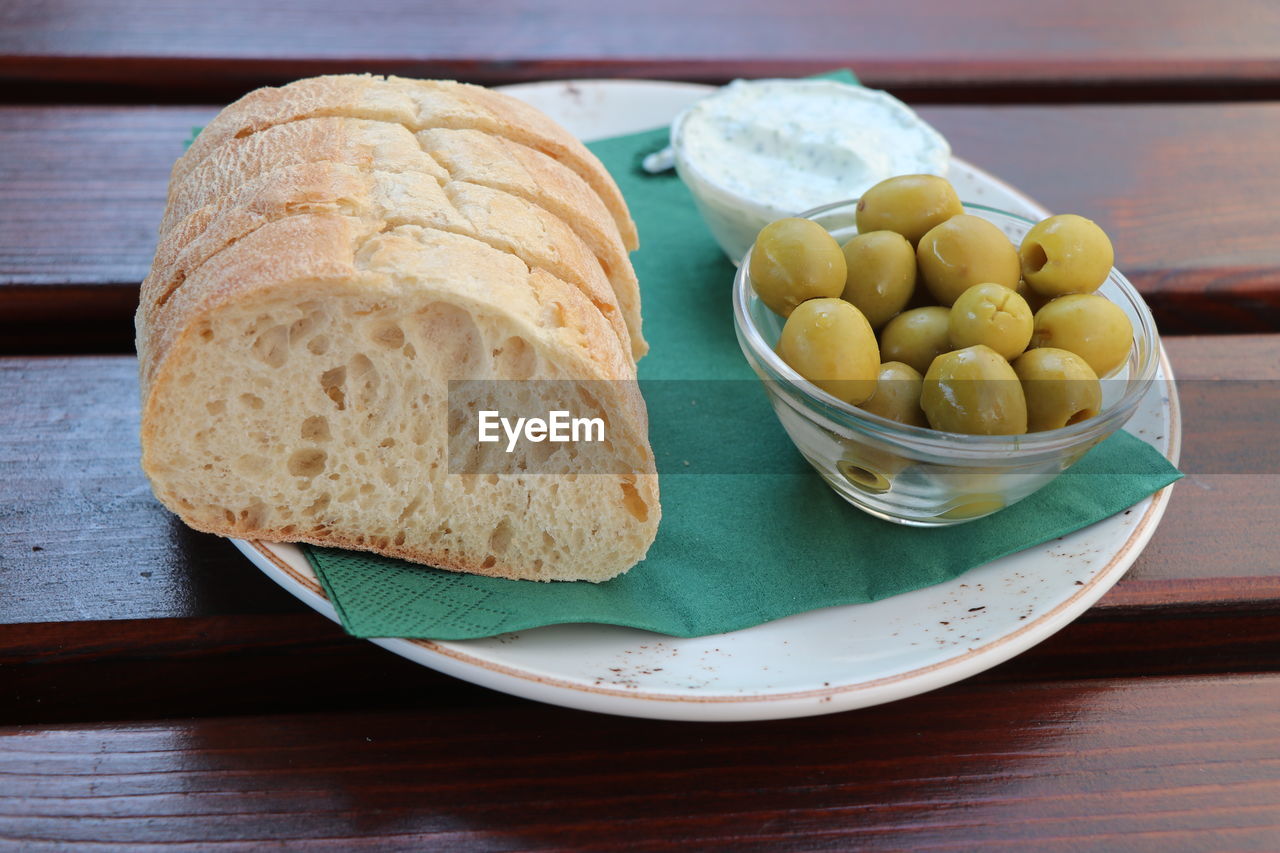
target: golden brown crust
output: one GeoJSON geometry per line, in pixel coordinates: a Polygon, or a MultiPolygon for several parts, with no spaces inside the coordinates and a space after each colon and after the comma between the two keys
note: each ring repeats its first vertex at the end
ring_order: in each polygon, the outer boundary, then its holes
{"type": "Polygon", "coordinates": [[[502,136],[548,154],[578,174],[596,192],[610,212],[627,247],[634,249],[639,241],[617,184],[584,145],[541,113],[511,97],[484,88],[455,82],[376,77],[368,75],[338,75],[303,79],[282,87],[255,90],[226,108],[203,129],[184,156],[175,165],[171,180],[176,184],[221,145],[271,127],[304,118],[342,116],[399,123],[415,131],[432,128],[475,129],[502,136]]]}
{"type": "Polygon", "coordinates": [[[364,171],[327,161],[285,167],[260,176],[220,202],[198,209],[164,235],[141,293],[141,311],[148,320],[204,261],[267,222],[302,213],[332,213],[379,221],[385,225],[414,224],[473,237],[521,258],[529,267],[541,267],[579,288],[610,324],[626,352],[631,352],[632,343],[614,294],[598,263],[574,233],[557,218],[524,200],[487,188],[454,181],[442,188],[432,176],[420,172],[389,173],[376,170],[364,171]]]}
{"type": "Polygon", "coordinates": [[[575,171],[599,196],[612,215],[627,249],[638,249],[638,235],[620,190],[597,159],[583,144],[540,111],[518,99],[497,91],[479,86],[441,81],[426,81],[434,85],[452,89],[483,103],[498,116],[509,131],[499,135],[546,154],[575,171]]]}
{"type": "Polygon", "coordinates": [[[439,255],[431,263],[430,281],[462,290],[464,285],[472,298],[497,304],[538,327],[541,311],[552,304],[563,317],[561,326],[546,331],[559,347],[573,350],[603,373],[590,378],[630,379],[635,369],[601,314],[580,291],[542,270],[531,270],[515,257],[472,238],[412,225],[390,227],[382,220],[316,213],[295,215],[264,224],[207,259],[162,305],[139,319],[139,354],[144,398],[160,364],[180,334],[196,328],[200,317],[224,304],[273,288],[286,288],[306,281],[321,295],[328,283],[365,282],[372,302],[394,300],[398,290],[414,287],[425,243],[439,255]],[[441,281],[439,269],[448,268],[467,281],[441,281]]]}
{"type": "Polygon", "coordinates": [[[410,131],[397,123],[337,117],[319,117],[270,127],[249,136],[229,140],[212,152],[182,178],[170,180],[166,210],[160,228],[162,235],[197,209],[220,200],[245,184],[275,170],[307,163],[328,161],[367,170],[425,173],[442,183],[450,179],[449,173],[426,153],[410,131]]]}
{"type": "MultiPolygon", "coordinates": [[[[212,121],[174,170],[160,245],[137,312],[144,468],[160,500],[193,527],[218,534],[366,550],[464,572],[507,578],[604,580],[641,558],[656,532],[660,508],[644,403],[635,382],[634,354],[642,354],[638,292],[626,253],[635,232],[616,186],[587,150],[554,123],[519,102],[463,84],[348,76],[321,78],[250,94],[212,121]],[[469,378],[606,380],[576,392],[609,423],[607,454],[630,474],[538,481],[452,474],[447,437],[456,434],[452,379],[469,378]],[[468,139],[480,150],[499,152],[486,182],[483,159],[468,153],[468,139]],[[421,140],[434,135],[449,158],[437,158],[421,140]]],[[[560,448],[551,458],[558,472],[578,452],[560,448]]],[[[536,444],[515,470],[548,458],[536,444]]]]}
{"type": "Polygon", "coordinates": [[[375,83],[385,79],[368,75],[340,75],[306,78],[281,87],[264,87],[250,92],[226,107],[203,128],[183,155],[175,162],[171,175],[171,184],[177,184],[217,149],[235,139],[243,139],[272,127],[305,118],[338,117],[364,118],[410,126],[417,121],[417,108],[404,92],[384,87],[373,89],[375,83]]]}
{"type": "MultiPolygon", "coordinates": [[[[236,525],[211,523],[202,519],[190,519],[183,517],[183,522],[195,530],[224,537],[271,542],[306,544],[337,549],[369,552],[400,559],[452,572],[513,580],[532,580],[542,582],[551,582],[560,578],[532,575],[527,567],[514,565],[499,558],[491,565],[473,561],[468,562],[445,550],[405,548],[384,537],[374,538],[345,536],[336,531],[320,530],[313,532],[301,532],[295,529],[266,527],[252,528],[236,525]]],[[[654,489],[642,489],[657,507],[656,475],[641,475],[639,479],[652,478],[654,489]]],[[[617,572],[590,577],[591,582],[602,582],[622,574],[626,569],[617,572]]]]}
{"type": "Polygon", "coordinates": [[[632,339],[634,356],[638,361],[649,349],[642,333],[639,286],[627,254],[626,246],[600,200],[587,184],[552,158],[518,143],[473,130],[431,129],[415,134],[425,152],[450,173],[453,179],[479,184],[501,190],[531,201],[558,216],[574,229],[599,260],[624,312],[632,339]]]}
{"type": "Polygon", "coordinates": [[[446,193],[456,209],[470,225],[468,234],[516,255],[532,268],[541,268],[557,278],[575,285],[601,313],[613,328],[626,353],[633,354],[636,345],[630,335],[626,314],[621,310],[618,297],[598,261],[573,230],[557,217],[524,199],[483,186],[453,180],[445,186],[446,193]]]}
{"type": "Polygon", "coordinates": [[[643,338],[638,284],[614,222],[596,194],[577,175],[545,155],[514,142],[479,131],[430,130],[414,135],[397,123],[336,117],[305,119],[268,128],[244,138],[233,139],[211,153],[184,178],[171,183],[168,206],[161,227],[162,247],[173,229],[199,230],[203,208],[218,204],[250,183],[263,180],[272,172],[296,168],[307,163],[325,162],[405,175],[427,174],[447,186],[453,181],[476,184],[516,195],[562,220],[596,257],[612,290],[630,338],[633,358],[639,360],[649,349],[643,338]]]}
{"type": "Polygon", "coordinates": [[[381,222],[333,215],[299,215],[256,229],[243,239],[208,258],[155,312],[145,312],[141,304],[138,316],[138,348],[141,388],[145,401],[158,368],[181,333],[196,334],[200,316],[234,299],[244,298],[262,289],[279,286],[281,282],[310,281],[322,288],[326,282],[341,283],[358,278],[352,250],[379,231],[381,222]]]}

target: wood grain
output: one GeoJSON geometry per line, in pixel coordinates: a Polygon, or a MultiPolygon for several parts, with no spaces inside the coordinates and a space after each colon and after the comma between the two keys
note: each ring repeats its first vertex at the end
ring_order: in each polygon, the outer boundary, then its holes
{"type": "Polygon", "coordinates": [[[194,126],[202,125],[217,111],[209,108],[52,109],[38,108],[4,108],[0,110],[0,349],[9,352],[73,352],[132,351],[132,315],[137,303],[138,284],[145,276],[155,247],[156,231],[163,211],[169,171],[194,126]]]}
{"type": "Polygon", "coordinates": [[[1143,293],[1165,334],[1195,334],[1207,331],[1275,331],[1280,329],[1280,241],[1263,235],[1280,234],[1280,207],[1260,201],[1280,191],[1280,171],[1273,166],[1267,126],[1280,121],[1280,104],[1226,106],[1222,105],[1055,107],[929,108],[921,113],[950,139],[953,151],[1023,191],[1054,212],[1082,214],[1100,223],[1113,239],[1117,265],[1143,293]]]}
{"type": "Polygon", "coordinates": [[[846,849],[1034,849],[1047,851],[1273,849],[1280,827],[1280,678],[1271,675],[1006,684],[969,682],[891,705],[839,715],[764,723],[701,725],[615,718],[522,703],[499,707],[375,713],[332,713],[0,729],[0,836],[16,845],[157,844],[249,851],[287,840],[311,849],[576,849],[614,845],[643,850],[846,849]]]}
{"type": "MultiPolygon", "coordinates": [[[[278,588],[222,539],[189,531],[155,503],[137,466],[135,362],[131,357],[0,358],[0,399],[13,401],[0,418],[0,723],[84,719],[89,707],[98,719],[126,719],[138,713],[181,715],[321,708],[397,707],[480,702],[471,689],[354,640],[278,588]]],[[[1272,524],[1280,505],[1280,473],[1260,474],[1195,474],[1176,486],[1166,520],[1129,574],[1085,618],[1045,644],[988,675],[993,680],[1246,671],[1280,667],[1280,574],[1272,524]]],[[[1167,339],[1177,373],[1190,380],[1243,373],[1264,380],[1280,380],[1280,336],[1211,336],[1167,339]]],[[[1235,449],[1212,439],[1235,415],[1212,407],[1186,410],[1187,467],[1236,465],[1235,449]]],[[[1252,440],[1238,423],[1236,445],[1272,441],[1275,422],[1254,422],[1252,440]]]]}
{"type": "Polygon", "coordinates": [[[1280,12],[1267,0],[1223,0],[1208,10],[1200,0],[1146,0],[1121,4],[1100,0],[984,0],[978,3],[917,0],[846,3],[839,0],[804,0],[783,4],[761,0],[657,0],[642,4],[603,4],[582,0],[530,3],[512,0],[484,3],[377,0],[371,3],[233,0],[213,5],[192,0],[62,0],[10,6],[0,38],[0,72],[10,97],[157,97],[167,93],[225,100],[253,87],[320,73],[375,71],[496,83],[539,79],[628,76],[724,82],[735,77],[788,76],[851,65],[870,83],[918,98],[988,101],[995,97],[1111,99],[1275,97],[1280,79],[1280,12]]]}
{"type": "Polygon", "coordinates": [[[1280,334],[1280,174],[1273,161],[1280,116],[1280,8],[1266,0],[1136,0],[984,0],[966,5],[936,0],[597,4],[588,0],[443,2],[100,0],[0,3],[0,104],[173,102],[169,107],[0,106],[0,353],[129,353],[137,285],[149,264],[170,164],[214,108],[250,88],[312,74],[368,70],[489,82],[617,76],[704,80],[803,74],[843,65],[917,103],[982,104],[925,109],[958,152],[1058,211],[1086,213],[1112,231],[1121,265],[1152,303],[1165,334],[1215,332],[1219,337],[1166,338],[1183,389],[1185,471],[1162,527],[1126,578],[1082,618],[1024,655],[964,683],[882,708],[803,720],[708,726],[611,718],[533,704],[465,684],[355,640],[275,586],[226,542],[188,530],[156,504],[137,466],[136,364],[132,357],[0,358],[0,776],[0,847],[27,850],[174,848],[250,851],[281,844],[317,849],[810,849],[1275,850],[1280,844],[1280,576],[1273,521],[1280,516],[1280,334]],[[993,107],[991,103],[1122,102],[1121,106],[993,107]]]}
{"type": "MultiPolygon", "coordinates": [[[[1280,177],[1267,142],[1280,134],[1280,104],[1221,106],[930,108],[924,114],[952,139],[956,153],[1007,179],[1052,209],[1082,213],[1098,220],[1113,236],[1120,264],[1152,303],[1164,332],[1272,331],[1280,325],[1280,207],[1262,200],[1280,196],[1280,177]]],[[[0,107],[0,353],[132,351],[132,317],[138,282],[146,275],[164,203],[168,171],[192,129],[214,114],[212,108],[92,108],[0,107]]]]}
{"type": "MultiPolygon", "coordinates": [[[[205,618],[68,622],[0,626],[0,725],[43,725],[74,722],[222,716],[269,713],[407,709],[442,709],[515,704],[516,700],[444,675],[346,635],[321,616],[301,612],[264,615],[226,613],[205,618]]],[[[974,678],[982,683],[1266,672],[1280,670],[1280,621],[1275,608],[1160,607],[1094,609],[1059,633],[1017,657],[974,678]]]]}
{"type": "MultiPolygon", "coordinates": [[[[225,541],[189,530],[156,503],[138,466],[136,365],[131,357],[0,358],[0,398],[13,402],[0,413],[0,559],[9,593],[0,598],[0,624],[17,623],[211,616],[225,612],[267,613],[293,609],[293,600],[270,583],[225,541]]],[[[1280,583],[1271,522],[1280,499],[1280,472],[1218,474],[1221,458],[1236,465],[1236,445],[1266,445],[1274,439],[1275,422],[1235,423],[1242,436],[1224,446],[1211,439],[1237,415],[1211,406],[1185,412],[1187,447],[1183,465],[1193,478],[1176,486],[1169,517],[1132,573],[1116,590],[1150,582],[1150,598],[1131,591],[1129,605],[1191,604],[1200,601],[1195,584],[1218,584],[1229,596],[1206,599],[1215,603],[1280,601],[1280,583]]],[[[1212,336],[1167,339],[1176,372],[1185,364],[1187,376],[1212,375],[1232,359],[1260,379],[1280,379],[1280,336],[1212,336]]]]}
{"type": "Polygon", "coordinates": [[[1280,517],[1280,466],[1277,462],[1276,424],[1280,422],[1280,335],[1166,338],[1165,342],[1179,386],[1183,410],[1183,447],[1180,468],[1188,475],[1174,487],[1173,497],[1160,529],[1126,576],[1101,603],[1119,608],[1174,604],[1187,601],[1228,605],[1244,599],[1280,601],[1280,556],[1277,552],[1274,519],[1280,517]],[[1203,571],[1206,566],[1216,566],[1232,578],[1226,582],[1217,570],[1203,571]],[[1254,399],[1241,399],[1244,389],[1252,393],[1254,399]]]}
{"type": "Polygon", "coordinates": [[[190,531],[156,502],[139,467],[136,360],[131,358],[0,360],[0,399],[8,401],[0,413],[0,566],[6,592],[0,599],[0,623],[165,618],[226,612],[260,613],[296,610],[292,597],[265,580],[227,541],[190,531]]]}

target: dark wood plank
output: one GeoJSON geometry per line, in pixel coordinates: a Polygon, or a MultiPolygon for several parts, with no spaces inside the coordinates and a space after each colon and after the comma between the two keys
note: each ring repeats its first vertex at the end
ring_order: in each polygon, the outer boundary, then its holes
{"type": "MultiPolygon", "coordinates": [[[[491,707],[518,703],[515,699],[454,679],[346,635],[318,614],[303,613],[271,615],[226,614],[208,618],[109,621],[0,626],[0,726],[297,712],[491,707]]],[[[1217,612],[1200,607],[1164,608],[1096,608],[1058,634],[1012,660],[974,678],[981,683],[1019,683],[1065,679],[1136,678],[1276,671],[1280,666],[1280,618],[1275,610],[1227,608],[1217,612]]]]}
{"type": "MultiPolygon", "coordinates": [[[[508,697],[446,676],[344,634],[339,626],[299,605],[291,612],[260,614],[227,612],[209,617],[0,625],[0,725],[92,722],[167,717],[222,716],[266,713],[492,706],[516,701],[508,697]]],[[[1214,652],[1216,672],[1254,668],[1231,665],[1232,651],[1214,652]]],[[[1256,638],[1250,654],[1258,654],[1256,638]]]]}
{"type": "MultiPolygon", "coordinates": [[[[1113,234],[1120,264],[1149,299],[1165,332],[1269,331],[1280,327],[1280,207],[1260,201],[1280,195],[1280,176],[1268,141],[1280,135],[1280,104],[1225,106],[1028,108],[931,108],[924,114],[952,139],[956,153],[1007,179],[1055,210],[1081,213],[1099,221],[1113,234]]],[[[0,107],[0,353],[130,351],[137,283],[146,275],[163,206],[169,169],[193,127],[207,121],[214,111],[207,108],[42,108],[0,107]]]]}
{"type": "Polygon", "coordinates": [[[136,307],[138,284],[147,272],[155,246],[157,226],[164,207],[169,170],[194,126],[202,125],[217,111],[209,108],[52,109],[0,108],[0,349],[9,352],[65,351],[70,352],[132,351],[132,314],[136,307]]]}
{"type": "Polygon", "coordinates": [[[1198,0],[1149,0],[1120,4],[1104,0],[1034,3],[1011,0],[958,3],[936,0],[848,4],[838,0],[682,2],[675,0],[623,5],[574,0],[529,4],[506,0],[482,4],[384,0],[371,4],[286,0],[265,6],[253,0],[236,0],[212,5],[191,0],[64,0],[11,6],[0,34],[0,78],[23,86],[6,86],[10,98],[99,95],[149,98],[177,91],[221,100],[260,85],[321,73],[368,71],[451,77],[491,83],[553,78],[619,76],[725,81],[737,76],[799,75],[843,65],[853,65],[870,83],[916,98],[990,101],[993,97],[1156,98],[1274,97],[1280,80],[1280,14],[1268,0],[1225,0],[1209,8],[1198,0]]]}
{"type": "Polygon", "coordinates": [[[0,623],[154,619],[208,615],[224,612],[257,613],[295,610],[293,598],[263,579],[228,542],[187,529],[156,502],[139,467],[136,361],[131,356],[100,359],[0,360],[0,399],[7,401],[0,415],[0,481],[4,496],[0,503],[0,566],[6,593],[0,597],[0,623]]]}
{"type": "Polygon", "coordinates": [[[825,717],[713,726],[606,717],[523,703],[506,707],[376,713],[318,714],[0,729],[0,835],[16,845],[185,844],[205,849],[252,850],[287,840],[310,849],[596,849],[610,844],[640,850],[849,849],[1031,849],[1054,851],[1274,849],[1280,823],[1280,676],[1272,675],[1009,684],[966,683],[887,706],[825,717]]]}
{"type": "Polygon", "coordinates": [[[1258,201],[1280,191],[1280,170],[1272,165],[1274,128],[1280,128],[1280,104],[1240,106],[1047,107],[931,108],[922,113],[948,137],[956,154],[988,170],[1056,212],[1079,213],[1099,222],[1113,238],[1119,267],[1143,293],[1165,333],[1196,334],[1206,331],[1274,331],[1280,329],[1280,230],[1280,207],[1258,201]]]}
{"type": "Polygon", "coordinates": [[[1275,463],[1276,425],[1280,420],[1280,335],[1267,336],[1166,338],[1165,342],[1181,391],[1184,427],[1181,469],[1188,474],[1175,488],[1173,499],[1157,533],[1126,577],[1100,604],[1120,608],[1174,605],[1192,601],[1228,605],[1247,599],[1280,601],[1280,567],[1275,522],[1280,516],[1280,468],[1275,463]],[[1245,389],[1269,405],[1269,414],[1235,397],[1245,389]],[[1246,378],[1260,382],[1231,389],[1232,382],[1246,378]],[[1252,452],[1260,462],[1252,469],[1242,460],[1252,452]]]}
{"type": "MultiPolygon", "coordinates": [[[[4,538],[0,561],[6,574],[8,594],[0,598],[0,624],[212,616],[226,612],[274,613],[293,600],[267,582],[225,541],[188,530],[156,503],[138,466],[136,366],[131,357],[0,359],[0,398],[11,402],[0,414],[0,528],[4,538]]],[[[1124,587],[1149,580],[1156,588],[1149,600],[1130,594],[1130,604],[1192,604],[1200,601],[1195,584],[1223,584],[1240,601],[1280,599],[1272,520],[1280,493],[1280,472],[1222,474],[1221,459],[1237,465],[1235,449],[1214,440],[1219,424],[1235,415],[1209,407],[1184,413],[1186,444],[1183,466],[1192,475],[1176,488],[1169,517],[1124,587]]],[[[1280,336],[1214,336],[1167,339],[1176,370],[1184,364],[1187,378],[1213,374],[1231,359],[1256,379],[1280,380],[1280,336]]],[[[1253,442],[1274,436],[1274,422],[1253,423],[1253,442]]]]}
{"type": "MultiPolygon", "coordinates": [[[[474,703],[484,694],[351,639],[275,586],[225,541],[188,530],[156,504],[137,465],[135,363],[129,357],[0,359],[0,399],[12,401],[0,418],[0,722],[129,718],[139,713],[173,715],[252,712],[307,707],[349,708],[474,703]]],[[[1185,411],[1188,478],[1176,487],[1167,518],[1128,576],[1082,619],[1052,640],[987,676],[992,680],[1241,671],[1280,667],[1280,585],[1273,524],[1280,505],[1280,473],[1214,473],[1237,463],[1231,446],[1214,438],[1237,417],[1209,406],[1185,411]]],[[[1263,381],[1280,379],[1280,336],[1214,336],[1167,339],[1175,367],[1186,380],[1246,373],[1263,381]]],[[[1274,435],[1274,422],[1253,423],[1254,443],[1274,435]]]]}

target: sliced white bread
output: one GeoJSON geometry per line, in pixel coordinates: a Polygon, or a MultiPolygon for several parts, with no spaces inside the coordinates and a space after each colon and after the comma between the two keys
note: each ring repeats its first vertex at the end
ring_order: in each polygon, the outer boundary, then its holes
{"type": "Polygon", "coordinates": [[[301,212],[265,222],[210,255],[153,309],[139,308],[139,348],[143,394],[143,466],[158,497],[192,527],[222,535],[365,549],[460,571],[533,580],[606,580],[642,559],[655,535],[660,512],[643,402],[634,383],[632,363],[613,330],[580,289],[474,237],[373,217],[301,212]],[[619,473],[567,474],[573,463],[570,446],[527,445],[508,473],[451,474],[448,438],[463,425],[449,414],[450,379],[569,379],[591,381],[590,402],[602,417],[619,473]]]}
{"type": "Polygon", "coordinates": [[[569,224],[595,254],[611,283],[628,323],[638,360],[648,349],[641,332],[641,307],[639,285],[622,239],[612,227],[600,200],[586,183],[552,159],[536,151],[506,139],[471,130],[434,129],[416,133],[422,149],[447,171],[451,178],[498,189],[528,200],[550,211],[569,224]]]}
{"type": "Polygon", "coordinates": [[[377,220],[384,225],[413,224],[470,236],[516,256],[530,268],[544,270],[580,289],[610,325],[626,353],[632,352],[632,342],[615,295],[597,260],[573,231],[556,216],[518,196],[460,180],[441,185],[431,174],[418,171],[388,172],[322,161],[291,165],[261,174],[219,199],[195,210],[163,234],[149,275],[142,285],[141,306],[148,319],[204,261],[265,223],[301,213],[334,213],[377,220]]]}
{"type": "Polygon", "coordinates": [[[596,257],[613,290],[631,339],[633,357],[638,360],[648,350],[642,334],[639,287],[622,239],[612,217],[597,194],[578,175],[546,155],[504,138],[473,130],[427,130],[414,135],[398,123],[338,117],[321,117],[292,121],[224,142],[179,178],[177,168],[169,189],[169,201],[161,228],[162,239],[200,209],[217,203],[271,172],[304,163],[329,162],[386,172],[426,174],[446,187],[458,181],[506,192],[525,200],[556,216],[583,241],[596,257]]]}
{"type": "Polygon", "coordinates": [[[233,139],[242,138],[280,124],[301,119],[328,116],[342,116],[398,123],[413,131],[436,128],[471,129],[506,138],[547,154],[578,174],[596,192],[610,212],[628,249],[634,249],[639,241],[620,191],[606,170],[584,145],[545,115],[515,98],[481,87],[447,81],[422,80],[364,75],[336,75],[308,78],[280,87],[254,90],[226,108],[203,129],[184,156],[176,162],[172,177],[176,183],[220,146],[233,139]]]}

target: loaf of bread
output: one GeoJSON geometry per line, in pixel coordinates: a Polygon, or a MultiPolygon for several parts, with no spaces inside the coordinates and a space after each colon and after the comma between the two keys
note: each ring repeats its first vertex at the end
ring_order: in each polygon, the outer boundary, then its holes
{"type": "Polygon", "coordinates": [[[192,527],[222,535],[363,549],[462,572],[535,580],[606,580],[643,559],[659,521],[658,484],[633,360],[645,349],[639,334],[639,294],[625,249],[636,242],[626,207],[609,176],[584,147],[539,112],[497,93],[460,84],[353,76],[320,78],[252,93],[219,114],[174,167],[157,255],[142,291],[136,320],[143,400],[143,466],[159,499],[192,527]],[[495,380],[531,409],[545,386],[575,382],[579,415],[601,418],[609,465],[583,469],[574,444],[525,443],[477,467],[477,450],[457,380],[495,380]]]}
{"type": "MultiPolygon", "coordinates": [[[[472,130],[431,129],[414,134],[400,124],[360,119],[324,117],[297,120],[231,139],[193,165],[174,169],[161,235],[200,208],[214,204],[260,175],[303,163],[326,162],[388,172],[426,174],[445,185],[457,181],[491,188],[525,200],[559,218],[594,253],[614,291],[630,335],[636,360],[648,350],[642,335],[638,284],[627,255],[628,246],[603,201],[580,176],[551,157],[506,138],[472,130]]],[[[205,138],[208,128],[196,140],[205,138]]]]}
{"type": "Polygon", "coordinates": [[[637,248],[638,238],[621,193],[602,165],[578,140],[539,111],[514,98],[481,87],[449,81],[422,80],[366,75],[337,75],[303,79],[283,87],[257,89],[226,108],[204,128],[185,155],[176,162],[171,179],[176,182],[229,140],[244,137],[268,128],[300,119],[340,116],[398,124],[415,132],[432,129],[474,130],[515,142],[548,155],[578,174],[596,192],[610,212],[628,249],[637,248]]]}
{"type": "Polygon", "coordinates": [[[141,303],[154,310],[185,277],[216,252],[265,223],[303,212],[329,212],[377,219],[387,225],[412,224],[467,235],[517,256],[531,267],[541,268],[579,288],[610,323],[625,352],[632,353],[632,342],[612,286],[592,253],[562,220],[537,205],[504,192],[461,181],[440,182],[427,173],[368,170],[322,161],[281,168],[257,177],[191,213],[164,233],[143,288],[141,303]]]}

